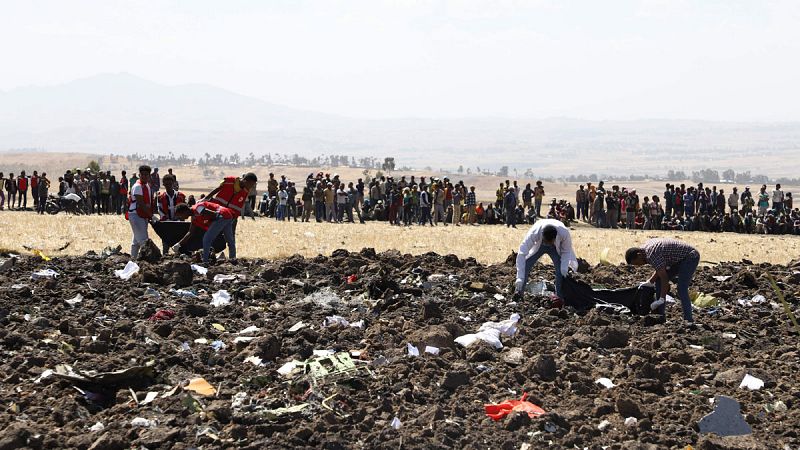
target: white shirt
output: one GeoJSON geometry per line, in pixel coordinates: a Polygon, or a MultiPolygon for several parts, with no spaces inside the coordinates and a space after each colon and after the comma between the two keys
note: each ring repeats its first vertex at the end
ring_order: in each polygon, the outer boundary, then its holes
{"type": "Polygon", "coordinates": [[[288,201],[288,193],[284,190],[282,190],[278,192],[279,205],[287,205],[288,201]]]}
{"type": "Polygon", "coordinates": [[[142,185],[138,182],[131,188],[130,195],[131,199],[130,201],[129,212],[136,212],[137,204],[136,196],[144,196],[142,185]]]}
{"type": "Polygon", "coordinates": [[[517,280],[521,281],[524,277],[526,268],[526,259],[537,252],[542,244],[543,238],[542,234],[545,227],[552,225],[557,229],[557,234],[554,243],[557,252],[561,258],[561,266],[560,268],[562,275],[566,276],[570,267],[577,271],[578,265],[577,259],[572,244],[569,229],[560,221],[553,219],[543,219],[536,222],[531,228],[520,245],[516,261],[517,276],[517,280]]]}
{"type": "Polygon", "coordinates": [[[784,201],[784,194],[782,190],[777,189],[772,191],[772,199],[773,203],[780,203],[784,201]]]}

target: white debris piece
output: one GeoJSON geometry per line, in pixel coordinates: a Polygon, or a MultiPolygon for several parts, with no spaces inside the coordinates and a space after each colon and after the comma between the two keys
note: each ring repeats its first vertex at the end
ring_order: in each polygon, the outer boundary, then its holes
{"type": "Polygon", "coordinates": [[[150,427],[152,423],[150,420],[144,418],[138,417],[136,418],[135,418],[131,421],[131,425],[135,427],[150,427]]]}
{"type": "Polygon", "coordinates": [[[390,425],[393,429],[398,430],[401,428],[402,424],[402,423],[399,418],[395,416],[391,422],[390,425]]]}
{"type": "Polygon", "coordinates": [[[298,331],[308,325],[301,321],[299,322],[298,322],[288,329],[289,332],[294,332],[298,331]]]}
{"type": "Polygon", "coordinates": [[[42,372],[38,378],[34,380],[34,383],[38,383],[37,384],[41,382],[41,380],[45,379],[51,376],[54,372],[54,371],[50,369],[47,369],[42,372]]]}
{"type": "Polygon", "coordinates": [[[237,274],[218,274],[214,276],[213,282],[218,283],[224,283],[224,282],[240,280],[244,281],[247,278],[243,275],[237,274]]]}
{"type": "Polygon", "coordinates": [[[230,303],[230,294],[225,290],[220,290],[212,295],[211,306],[218,307],[226,305],[230,303]]]}
{"type": "Polygon", "coordinates": [[[472,345],[476,341],[481,340],[488,343],[497,349],[504,347],[500,339],[500,335],[513,336],[517,331],[517,324],[521,316],[515,313],[511,315],[509,319],[499,322],[484,322],[476,334],[469,334],[461,336],[455,339],[455,342],[465,347],[472,345]]]}
{"type": "Polygon", "coordinates": [[[758,294],[749,299],[741,299],[737,300],[738,304],[742,306],[749,307],[758,304],[766,303],[766,298],[762,295],[758,294]]]}
{"type": "Polygon", "coordinates": [[[233,343],[245,342],[249,342],[256,339],[256,337],[254,336],[237,336],[233,341],[233,343]]]}
{"type": "Polygon", "coordinates": [[[253,326],[252,325],[238,332],[239,335],[256,333],[261,330],[260,329],[259,327],[253,326]]]}
{"type": "Polygon", "coordinates": [[[607,389],[610,389],[616,386],[611,379],[603,377],[596,380],[595,383],[601,385],[607,389]]]}
{"type": "Polygon", "coordinates": [[[327,316],[324,321],[323,324],[324,327],[339,326],[346,327],[350,325],[349,321],[341,316],[336,315],[332,316],[327,316]]]}
{"type": "Polygon", "coordinates": [[[411,356],[419,356],[419,349],[415,346],[410,343],[407,343],[407,347],[408,355],[411,356]]]}
{"type": "Polygon", "coordinates": [[[248,362],[256,366],[262,366],[262,360],[260,357],[256,356],[251,356],[247,358],[245,358],[244,362],[248,362]]]}
{"type": "Polygon", "coordinates": [[[364,326],[364,321],[362,320],[357,321],[352,323],[350,323],[350,327],[357,328],[363,328],[364,326]]]}
{"type": "Polygon", "coordinates": [[[77,294],[74,298],[66,300],[65,299],[65,303],[69,304],[69,305],[74,307],[77,304],[82,302],[84,298],[81,294],[77,294]]]}
{"type": "Polygon", "coordinates": [[[140,268],[137,263],[132,261],[128,261],[128,262],[123,269],[114,271],[114,274],[118,277],[123,280],[129,280],[132,276],[138,272],[140,268]]]}
{"type": "Polygon", "coordinates": [[[441,350],[437,347],[430,346],[426,346],[424,350],[425,353],[429,353],[434,355],[438,355],[440,351],[441,350]]]}
{"type": "Polygon", "coordinates": [[[105,428],[104,424],[101,422],[97,422],[88,429],[93,432],[98,432],[104,430],[105,428]]]}
{"type": "Polygon", "coordinates": [[[610,424],[611,423],[607,420],[604,420],[599,423],[597,428],[601,431],[604,431],[610,424]]]}
{"type": "Polygon", "coordinates": [[[199,265],[195,264],[191,264],[191,269],[201,275],[206,275],[208,271],[208,269],[199,265]]]}
{"type": "Polygon", "coordinates": [[[151,391],[146,394],[146,398],[139,403],[141,405],[145,405],[152,402],[153,401],[157,398],[159,393],[154,391],[151,391]]]}
{"type": "Polygon", "coordinates": [[[58,277],[58,273],[51,269],[44,269],[32,273],[31,279],[35,280],[40,279],[49,279],[58,277]]]}
{"type": "Polygon", "coordinates": [[[278,373],[284,376],[287,376],[298,367],[298,362],[294,360],[293,360],[286,363],[279,368],[277,370],[278,373]]]}
{"type": "Polygon", "coordinates": [[[751,374],[746,374],[741,383],[739,387],[742,388],[746,388],[750,390],[758,390],[764,386],[764,381],[756,377],[749,375],[751,374]]]}

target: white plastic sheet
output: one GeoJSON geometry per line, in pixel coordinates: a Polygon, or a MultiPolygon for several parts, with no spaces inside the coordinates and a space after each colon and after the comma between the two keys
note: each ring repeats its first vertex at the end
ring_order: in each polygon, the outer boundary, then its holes
{"type": "Polygon", "coordinates": [[[77,294],[74,298],[66,300],[64,301],[69,305],[74,307],[77,304],[82,302],[84,298],[81,294],[77,294]]]}
{"type": "Polygon", "coordinates": [[[434,355],[438,355],[440,353],[440,349],[437,347],[430,346],[426,346],[424,350],[425,353],[429,353],[434,355]]]}
{"type": "Polygon", "coordinates": [[[211,306],[218,307],[230,304],[230,294],[225,290],[220,290],[213,294],[212,297],[211,306]]]}
{"type": "Polygon", "coordinates": [[[419,356],[419,349],[415,346],[410,343],[407,343],[407,347],[408,355],[411,356],[419,356]]]}
{"type": "Polygon", "coordinates": [[[746,388],[750,390],[757,390],[761,389],[764,385],[764,381],[756,377],[749,375],[751,374],[746,374],[741,383],[739,387],[742,388],[746,388]]]}
{"type": "Polygon", "coordinates": [[[607,389],[610,389],[616,386],[611,379],[603,377],[595,381],[596,384],[599,384],[607,389]]]}
{"type": "Polygon", "coordinates": [[[58,277],[58,273],[51,269],[44,269],[32,273],[31,278],[35,280],[40,279],[49,279],[58,277]]]}
{"type": "Polygon", "coordinates": [[[195,264],[191,264],[191,269],[201,275],[206,275],[208,271],[208,269],[199,265],[195,264]]]}
{"type": "Polygon", "coordinates": [[[482,324],[477,333],[464,335],[455,339],[455,342],[465,347],[468,347],[478,340],[486,342],[493,346],[494,348],[499,349],[503,347],[500,337],[501,335],[512,336],[516,334],[517,330],[517,324],[521,316],[515,313],[511,315],[509,319],[499,322],[486,322],[482,324]]]}
{"type": "Polygon", "coordinates": [[[128,261],[128,262],[123,269],[114,271],[114,274],[118,277],[123,280],[129,280],[132,276],[138,272],[140,268],[138,264],[132,261],[128,261]]]}

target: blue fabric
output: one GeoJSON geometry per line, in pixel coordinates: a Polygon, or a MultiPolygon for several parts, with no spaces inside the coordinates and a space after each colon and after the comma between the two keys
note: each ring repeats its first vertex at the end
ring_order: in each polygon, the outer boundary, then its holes
{"type": "Polygon", "coordinates": [[[208,262],[211,247],[213,242],[220,233],[223,233],[228,246],[230,259],[236,259],[236,252],[235,237],[233,229],[233,219],[225,219],[219,218],[211,223],[203,238],[203,249],[202,258],[203,262],[208,262]]]}
{"type": "Polygon", "coordinates": [[[553,262],[555,270],[555,282],[556,294],[558,297],[562,297],[562,292],[561,288],[563,279],[563,276],[560,269],[561,265],[561,259],[555,246],[542,243],[537,251],[525,260],[525,272],[523,280],[523,287],[527,284],[529,272],[543,254],[548,254],[553,262]]]}
{"type": "MultiPolygon", "coordinates": [[[[689,295],[689,289],[694,274],[699,263],[700,258],[699,254],[687,258],[669,268],[668,273],[669,278],[673,279],[677,277],[677,289],[678,297],[681,303],[684,320],[693,322],[692,305],[689,295]]],[[[655,284],[657,296],[661,291],[661,280],[657,279],[655,284]]],[[[665,314],[665,305],[662,305],[658,311],[661,315],[665,314]]]]}

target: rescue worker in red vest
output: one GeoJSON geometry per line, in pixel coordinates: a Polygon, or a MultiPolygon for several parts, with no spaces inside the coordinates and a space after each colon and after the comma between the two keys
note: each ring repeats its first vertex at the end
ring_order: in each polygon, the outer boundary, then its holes
{"type": "Polygon", "coordinates": [[[202,262],[207,263],[209,259],[212,244],[219,234],[223,233],[228,249],[230,259],[235,261],[236,255],[235,239],[233,225],[235,215],[233,210],[210,201],[198,203],[191,207],[184,203],[176,206],[176,216],[183,221],[191,217],[191,224],[189,232],[176,244],[171,248],[176,254],[180,254],[183,246],[184,248],[193,236],[204,231],[202,242],[203,247],[202,256],[202,262]]]}
{"type": "Polygon", "coordinates": [[[157,194],[158,213],[161,221],[170,220],[178,220],[175,215],[175,209],[178,204],[186,203],[186,198],[185,194],[174,189],[175,179],[173,175],[165,175],[162,179],[162,183],[165,189],[166,190],[157,194]]]}
{"type": "Polygon", "coordinates": [[[148,232],[148,225],[153,216],[152,195],[150,191],[149,182],[151,172],[151,168],[146,165],[139,166],[139,179],[130,191],[128,199],[128,208],[126,216],[130,223],[133,234],[133,238],[131,248],[131,259],[134,260],[138,257],[139,248],[149,239],[148,232]]]}
{"type": "MultiPolygon", "coordinates": [[[[176,206],[182,203],[186,203],[186,197],[182,192],[175,190],[175,175],[168,174],[163,176],[162,181],[165,191],[158,193],[156,199],[160,221],[172,221],[179,220],[175,214],[175,210],[176,206]]],[[[163,244],[162,251],[165,255],[169,252],[169,247],[163,244]]]]}
{"type": "Polygon", "coordinates": [[[38,192],[39,178],[38,171],[34,170],[30,180],[30,187],[33,199],[34,209],[38,209],[38,203],[39,197],[38,192]]]}
{"type": "Polygon", "coordinates": [[[243,215],[250,216],[254,220],[254,213],[249,208],[248,198],[250,190],[254,190],[257,183],[257,177],[255,173],[250,172],[238,177],[225,177],[221,185],[206,195],[206,200],[213,202],[231,209],[234,213],[233,231],[235,233],[237,218],[243,215]]]}
{"type": "Polygon", "coordinates": [[[23,170],[18,177],[17,184],[18,199],[17,204],[18,209],[23,209],[27,208],[27,194],[29,181],[24,170],[23,170]]]}

